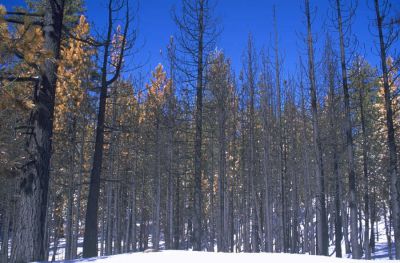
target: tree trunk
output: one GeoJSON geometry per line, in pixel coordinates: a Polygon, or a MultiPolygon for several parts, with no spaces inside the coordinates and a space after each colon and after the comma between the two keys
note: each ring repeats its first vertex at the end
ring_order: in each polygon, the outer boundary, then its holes
{"type": "Polygon", "coordinates": [[[153,234],[152,238],[153,244],[153,249],[157,250],[159,249],[160,227],[160,214],[161,192],[161,157],[160,132],[158,116],[157,115],[156,126],[156,162],[155,193],[154,217],[153,226],[153,234]]]}
{"type": "MultiPolygon", "coordinates": [[[[10,228],[12,220],[12,212],[14,189],[13,184],[7,184],[7,186],[6,187],[10,189],[6,199],[5,202],[4,214],[2,214],[1,236],[1,240],[0,261],[3,262],[8,262],[9,247],[10,233],[10,228]]],[[[9,180],[11,179],[6,179],[9,180]]]]}
{"type": "Polygon", "coordinates": [[[285,198],[285,189],[284,174],[283,159],[282,124],[282,120],[281,113],[282,109],[281,94],[280,65],[279,60],[278,37],[278,33],[277,28],[275,7],[274,6],[273,13],[275,37],[275,45],[274,49],[275,53],[275,81],[277,96],[277,103],[276,107],[278,127],[278,152],[279,172],[280,180],[279,178],[280,188],[280,214],[279,223],[280,225],[278,238],[280,247],[276,248],[277,252],[287,252],[287,248],[285,247],[286,241],[285,236],[285,232],[284,228],[286,224],[286,220],[284,208],[285,198]]]}
{"type": "Polygon", "coordinates": [[[51,54],[52,58],[46,59],[44,63],[41,67],[42,74],[40,78],[39,84],[35,87],[33,96],[35,107],[30,116],[29,125],[30,128],[27,148],[29,155],[28,160],[23,169],[23,173],[19,187],[20,196],[18,206],[19,212],[15,223],[16,227],[13,239],[11,262],[15,263],[46,260],[45,253],[45,236],[47,221],[46,217],[50,171],[50,161],[52,149],[54,107],[55,103],[55,93],[57,78],[57,61],[59,58],[64,9],[64,0],[47,0],[44,4],[43,32],[44,40],[44,48],[51,54]]]}
{"type": "MultiPolygon", "coordinates": [[[[272,219],[272,211],[271,204],[272,202],[270,192],[270,186],[271,182],[270,175],[271,168],[270,155],[270,151],[269,151],[271,143],[270,135],[269,131],[271,127],[269,119],[272,114],[270,114],[270,106],[267,100],[269,99],[268,96],[270,95],[267,89],[268,82],[265,79],[264,87],[265,85],[265,95],[263,99],[263,146],[263,165],[262,165],[264,181],[264,202],[265,209],[264,207],[265,235],[265,251],[271,253],[273,252],[273,242],[272,219]]],[[[268,74],[265,71],[264,74],[268,74]]]]}
{"type": "Polygon", "coordinates": [[[95,257],[97,256],[98,236],[98,205],[100,190],[100,182],[103,156],[104,134],[105,113],[106,109],[107,91],[108,87],[107,82],[107,70],[109,55],[109,49],[112,31],[112,10],[111,6],[112,2],[111,0],[109,2],[109,20],[106,44],[104,49],[101,82],[99,105],[97,120],[95,144],[94,154],[92,168],[90,176],[89,195],[88,194],[87,208],[85,222],[84,240],[83,247],[83,258],[95,257]]]}
{"type": "Polygon", "coordinates": [[[68,178],[67,195],[66,193],[67,203],[66,225],[65,232],[66,239],[65,248],[65,259],[72,259],[73,235],[73,222],[74,218],[73,209],[74,200],[75,184],[75,169],[76,163],[75,165],[76,133],[76,117],[74,117],[71,123],[67,124],[68,128],[67,129],[70,136],[70,142],[68,151],[69,159],[69,167],[68,171],[69,173],[68,178]]]}
{"type": "Polygon", "coordinates": [[[349,187],[349,192],[350,222],[350,235],[352,250],[352,259],[360,259],[361,255],[360,246],[358,240],[357,212],[356,187],[356,177],[355,170],[353,137],[352,132],[352,124],[351,117],[350,100],[348,84],[346,62],[344,38],[342,27],[343,26],[342,21],[340,0],[336,0],[336,4],[338,24],[339,31],[341,60],[342,80],[344,96],[345,125],[346,141],[347,155],[348,159],[349,187]]]}
{"type": "Polygon", "coordinates": [[[178,173],[176,177],[176,186],[174,202],[175,217],[174,218],[174,242],[173,246],[175,250],[181,249],[180,248],[180,225],[182,221],[181,218],[181,211],[180,207],[181,199],[181,177],[179,173],[178,173]]]}
{"type": "Polygon", "coordinates": [[[325,194],[325,184],[323,163],[319,127],[318,121],[317,100],[316,82],[315,75],[313,41],[311,29],[311,20],[309,6],[309,0],[306,0],[306,13],[307,19],[308,39],[307,37],[309,62],[308,61],[309,68],[311,103],[312,120],[313,130],[313,138],[316,163],[317,189],[316,199],[317,197],[317,255],[328,255],[328,244],[329,246],[327,220],[325,194]]]}
{"type": "Polygon", "coordinates": [[[371,251],[371,253],[375,253],[375,236],[377,232],[378,234],[378,229],[375,229],[376,212],[376,200],[374,187],[372,187],[372,197],[370,202],[371,212],[371,227],[369,244],[371,251]]]}
{"type": "Polygon", "coordinates": [[[390,184],[391,204],[393,220],[394,236],[396,254],[395,258],[400,260],[400,176],[398,166],[398,161],[393,120],[392,100],[389,82],[389,74],[386,62],[386,48],[387,44],[384,39],[383,32],[383,19],[379,5],[379,0],[374,0],[375,6],[377,26],[378,27],[380,48],[380,55],[383,78],[386,117],[387,139],[387,145],[389,153],[389,161],[388,176],[390,180],[390,184]]]}
{"type": "Polygon", "coordinates": [[[199,0],[199,4],[198,37],[197,72],[196,95],[195,129],[195,146],[194,153],[195,151],[194,166],[194,210],[193,219],[194,240],[193,249],[196,251],[202,251],[202,188],[201,184],[202,170],[202,124],[203,102],[203,59],[204,45],[203,41],[204,35],[204,0],[199,0]]]}
{"type": "Polygon", "coordinates": [[[361,120],[362,136],[363,140],[362,149],[363,162],[364,184],[364,216],[365,220],[364,235],[364,241],[365,259],[371,259],[371,254],[369,242],[369,221],[370,217],[369,206],[369,190],[368,167],[368,148],[367,150],[368,145],[366,129],[366,123],[364,107],[364,89],[366,88],[362,79],[360,81],[361,86],[359,88],[359,103],[361,120]]]}
{"type": "Polygon", "coordinates": [[[77,200],[75,208],[75,213],[76,219],[74,223],[73,236],[72,249],[71,258],[74,259],[77,257],[77,249],[79,245],[80,226],[81,214],[81,198],[82,190],[83,174],[85,159],[85,149],[86,129],[87,119],[83,117],[82,130],[82,136],[80,144],[80,151],[81,149],[80,155],[80,159],[78,167],[79,171],[78,175],[77,200]]]}
{"type": "MultiPolygon", "coordinates": [[[[214,151],[213,147],[209,147],[211,152],[210,155],[210,159],[211,164],[209,170],[209,183],[210,187],[209,191],[210,197],[210,218],[211,216],[210,223],[210,246],[209,251],[210,251],[214,252],[215,248],[215,244],[216,224],[216,220],[219,225],[219,215],[215,216],[215,201],[214,184],[215,186],[214,179],[214,151]]],[[[220,242],[223,240],[219,237],[219,236],[221,232],[218,224],[217,229],[218,227],[217,249],[218,251],[221,246],[220,242]]],[[[212,131],[210,141],[213,142],[214,140],[214,134],[212,131]]]]}
{"type": "Polygon", "coordinates": [[[329,38],[326,49],[327,55],[327,67],[328,71],[327,74],[329,89],[329,131],[331,143],[332,151],[332,161],[334,184],[334,197],[335,215],[334,220],[335,232],[334,230],[335,238],[335,251],[336,257],[341,258],[342,256],[342,248],[341,243],[343,238],[342,227],[342,207],[341,186],[342,182],[339,173],[339,161],[337,145],[338,138],[337,137],[337,127],[335,124],[338,117],[337,112],[337,102],[336,104],[337,97],[335,93],[335,80],[336,76],[335,61],[333,57],[333,52],[330,40],[329,38]]]}

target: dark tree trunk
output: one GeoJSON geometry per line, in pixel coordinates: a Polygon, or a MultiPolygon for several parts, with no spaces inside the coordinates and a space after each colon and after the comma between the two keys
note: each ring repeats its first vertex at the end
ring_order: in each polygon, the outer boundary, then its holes
{"type": "Polygon", "coordinates": [[[281,92],[280,65],[279,58],[278,35],[275,7],[274,6],[273,12],[274,18],[275,44],[274,50],[275,54],[275,80],[277,100],[276,110],[277,114],[278,142],[278,154],[279,172],[280,202],[280,222],[279,235],[279,240],[280,248],[275,249],[279,252],[287,252],[286,242],[285,227],[286,223],[285,206],[284,208],[285,200],[285,188],[283,156],[283,140],[282,135],[283,131],[282,124],[282,109],[281,92]]]}
{"type": "Polygon", "coordinates": [[[13,195],[15,194],[14,189],[15,191],[14,184],[15,180],[9,180],[9,178],[6,186],[4,186],[11,190],[8,191],[5,202],[5,210],[3,214],[2,213],[1,238],[0,263],[1,262],[8,262],[9,250],[10,231],[10,227],[12,224],[12,213],[14,204],[13,195]],[[8,182],[12,181],[12,183],[8,182]]]}
{"type": "Polygon", "coordinates": [[[46,0],[45,5],[43,24],[44,48],[51,54],[52,58],[46,59],[43,65],[41,65],[41,74],[39,82],[35,87],[33,97],[35,107],[30,116],[29,123],[29,137],[27,142],[28,160],[24,167],[19,187],[20,197],[18,201],[19,212],[15,223],[16,227],[13,239],[11,262],[15,263],[33,261],[39,261],[46,260],[45,236],[47,221],[46,217],[50,171],[50,161],[52,149],[54,105],[55,101],[55,94],[57,78],[57,60],[59,59],[64,9],[64,0],[46,0]]]}
{"type": "Polygon", "coordinates": [[[350,237],[352,249],[352,259],[361,259],[361,254],[358,238],[357,213],[356,186],[356,180],[354,156],[351,114],[350,104],[350,100],[347,74],[344,38],[342,27],[343,27],[341,12],[341,5],[340,0],[336,0],[336,4],[338,24],[339,32],[342,76],[342,80],[344,97],[345,125],[346,143],[348,162],[349,186],[349,196],[350,218],[350,237]]]}
{"type": "Polygon", "coordinates": [[[99,104],[99,108],[97,118],[96,134],[93,161],[90,177],[89,191],[85,221],[85,226],[83,248],[83,257],[85,258],[97,256],[98,238],[98,205],[100,190],[100,182],[103,157],[104,135],[105,113],[108,88],[111,84],[117,80],[120,74],[123,60],[129,24],[130,22],[128,1],[125,3],[126,7],[125,28],[124,26],[121,44],[113,77],[109,80],[107,80],[110,55],[110,47],[112,38],[113,26],[113,11],[114,13],[113,4],[114,0],[109,0],[108,5],[108,26],[106,40],[104,44],[103,62],[101,70],[101,80],[99,104]]]}
{"type": "Polygon", "coordinates": [[[389,153],[389,162],[388,175],[390,182],[391,206],[392,210],[394,234],[396,253],[395,255],[396,259],[400,259],[400,176],[398,166],[398,161],[395,137],[393,118],[392,100],[389,82],[389,73],[386,62],[386,49],[387,44],[384,39],[383,32],[383,19],[379,4],[379,0],[374,0],[375,6],[377,24],[379,35],[381,67],[382,67],[383,81],[385,104],[386,117],[387,137],[387,145],[389,153]]]}
{"type": "Polygon", "coordinates": [[[368,152],[366,124],[366,119],[364,107],[364,89],[366,88],[362,78],[358,83],[362,85],[359,88],[359,102],[361,122],[362,134],[363,141],[362,146],[363,165],[364,183],[364,216],[365,220],[364,235],[364,241],[365,259],[371,259],[371,253],[369,239],[369,233],[370,229],[369,228],[370,212],[369,195],[368,162],[368,152]]]}
{"type": "Polygon", "coordinates": [[[335,231],[334,229],[335,237],[335,251],[336,257],[341,258],[342,256],[342,248],[341,243],[343,238],[342,221],[342,207],[341,186],[342,182],[339,173],[339,162],[337,142],[338,139],[337,132],[338,129],[335,123],[338,117],[337,110],[337,102],[336,104],[337,96],[335,90],[336,66],[332,48],[331,39],[328,39],[326,48],[327,70],[327,76],[329,88],[329,131],[330,139],[332,150],[332,161],[334,184],[334,200],[335,212],[334,221],[335,231]]]}
{"type": "Polygon", "coordinates": [[[325,191],[325,183],[323,163],[321,142],[320,135],[320,130],[318,122],[317,100],[316,81],[315,77],[314,56],[313,41],[311,29],[311,21],[309,4],[309,0],[306,0],[306,10],[307,22],[308,36],[307,40],[308,46],[310,86],[312,119],[314,148],[316,161],[317,189],[316,197],[317,199],[317,251],[318,255],[328,255],[328,247],[329,243],[328,236],[328,230],[326,210],[325,191]]]}
{"type": "Polygon", "coordinates": [[[105,45],[103,57],[103,63],[101,80],[101,84],[98,113],[97,118],[95,145],[93,161],[90,177],[90,183],[85,222],[85,227],[83,249],[83,257],[87,258],[97,256],[98,236],[98,202],[100,190],[100,181],[102,164],[104,139],[104,128],[107,93],[108,86],[107,83],[107,70],[109,54],[109,49],[112,31],[112,6],[111,8],[112,1],[110,0],[108,7],[109,22],[108,26],[107,39],[105,45]]]}
{"type": "Polygon", "coordinates": [[[194,166],[194,210],[193,219],[194,240],[193,249],[199,252],[202,248],[202,189],[201,185],[202,169],[202,124],[203,102],[203,59],[204,45],[203,41],[204,35],[204,0],[200,0],[199,3],[198,34],[198,39],[197,70],[196,99],[195,126],[195,146],[194,153],[195,151],[194,166]]]}

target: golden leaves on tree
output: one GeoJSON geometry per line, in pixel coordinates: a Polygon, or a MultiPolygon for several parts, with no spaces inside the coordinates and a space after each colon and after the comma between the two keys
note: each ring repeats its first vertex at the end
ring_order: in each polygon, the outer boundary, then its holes
{"type": "MultiPolygon", "coordinates": [[[[68,39],[68,41],[62,45],[61,54],[61,58],[58,70],[58,80],[56,92],[56,99],[54,129],[59,132],[65,125],[68,114],[76,115],[80,108],[81,104],[85,97],[85,91],[84,84],[85,76],[89,75],[87,72],[91,62],[91,57],[94,52],[92,48],[82,41],[74,39],[68,39]]],[[[73,30],[73,34],[79,38],[87,38],[89,34],[89,25],[84,16],[81,16],[78,25],[73,30]]]]}
{"type": "MultiPolygon", "coordinates": [[[[394,125],[396,130],[399,130],[400,126],[400,95],[399,97],[400,80],[396,77],[398,74],[398,70],[393,64],[393,58],[389,57],[388,56],[387,60],[387,65],[389,69],[391,69],[388,75],[389,86],[391,97],[391,101],[393,113],[393,119],[394,125]]],[[[386,118],[385,99],[383,83],[383,79],[380,79],[379,84],[379,89],[377,93],[377,100],[374,106],[379,113],[379,123],[381,123],[379,131],[383,134],[386,133],[386,127],[385,123],[386,118]]]]}
{"type": "Polygon", "coordinates": [[[170,95],[172,83],[171,79],[168,79],[163,67],[161,64],[158,64],[154,71],[152,73],[152,78],[150,83],[146,85],[147,95],[146,108],[148,109],[146,112],[147,117],[157,117],[162,109],[162,107],[165,102],[168,95],[170,95]]]}

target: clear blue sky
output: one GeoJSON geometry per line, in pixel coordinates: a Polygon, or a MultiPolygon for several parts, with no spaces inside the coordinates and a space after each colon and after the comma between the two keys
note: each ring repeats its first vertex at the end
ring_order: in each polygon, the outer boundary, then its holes
{"type": "MultiPolygon", "coordinates": [[[[285,61],[285,71],[294,73],[299,55],[306,55],[306,50],[302,38],[305,31],[303,1],[291,0],[217,0],[217,7],[214,14],[219,18],[223,30],[218,42],[218,48],[223,50],[232,61],[235,71],[240,72],[242,53],[246,46],[247,38],[249,31],[253,34],[258,49],[264,46],[271,48],[273,43],[273,29],[272,6],[276,6],[279,40],[281,48],[280,52],[285,61]]],[[[171,17],[171,9],[173,5],[180,6],[180,0],[139,0],[138,23],[139,36],[138,44],[140,48],[134,59],[136,65],[146,64],[141,70],[145,73],[154,68],[159,63],[164,61],[159,51],[165,48],[168,43],[170,35],[174,34],[177,29],[171,17]]],[[[356,14],[352,26],[352,31],[358,40],[357,52],[367,55],[367,59],[374,65],[378,64],[377,58],[378,54],[374,45],[376,37],[370,33],[376,34],[375,28],[371,27],[375,12],[367,4],[372,5],[373,0],[359,0],[356,14]]],[[[332,11],[329,4],[333,0],[311,0],[311,8],[314,12],[313,29],[317,42],[316,47],[318,56],[324,41],[327,28],[335,41],[337,35],[330,17],[332,17],[332,11]]],[[[87,15],[97,28],[101,29],[106,17],[105,0],[86,0],[87,15]]],[[[0,0],[8,7],[22,4],[24,0],[0,0]]],[[[394,13],[400,14],[400,1],[392,0],[394,13]]],[[[346,4],[351,1],[343,0],[346,4]]]]}

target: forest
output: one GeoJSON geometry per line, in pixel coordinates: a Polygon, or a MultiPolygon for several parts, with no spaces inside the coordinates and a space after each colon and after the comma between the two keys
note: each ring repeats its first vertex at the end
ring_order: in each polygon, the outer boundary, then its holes
{"type": "Polygon", "coordinates": [[[169,15],[175,26],[168,40],[158,43],[165,60],[143,75],[132,64],[132,54],[141,52],[138,35],[152,33],[140,31],[140,4],[135,0],[104,0],[101,17],[104,28],[98,31],[95,21],[88,20],[85,0],[25,0],[20,7],[7,0],[0,7],[0,262],[13,263],[77,259],[134,252],[168,250],[287,253],[373,259],[377,243],[386,240],[388,259],[400,259],[400,5],[398,0],[360,0],[368,3],[370,39],[375,43],[374,51],[361,52],[356,43],[352,18],[359,11],[356,0],[328,0],[331,16],[322,37],[315,18],[325,14],[317,9],[320,1],[307,0],[297,1],[303,21],[293,21],[303,27],[299,37],[280,32],[277,18],[286,11],[269,4],[272,16],[265,18],[275,29],[264,34],[270,37],[270,45],[259,49],[252,32],[243,32],[248,44],[239,51],[242,57],[238,71],[217,40],[223,36],[221,20],[214,11],[216,5],[230,5],[226,0],[179,0],[169,15]],[[282,38],[296,38],[302,51],[296,58],[287,59],[281,45],[282,38]],[[287,74],[289,65],[297,70],[287,74]]]}

